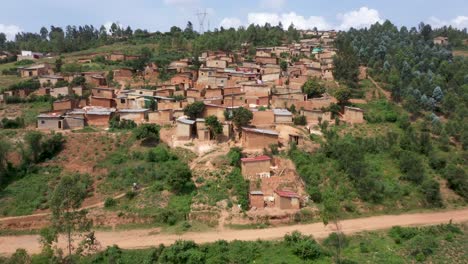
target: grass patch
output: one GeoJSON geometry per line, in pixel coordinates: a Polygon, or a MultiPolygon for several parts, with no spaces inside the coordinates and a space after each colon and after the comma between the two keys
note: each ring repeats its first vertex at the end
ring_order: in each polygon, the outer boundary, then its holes
{"type": "Polygon", "coordinates": [[[35,210],[47,208],[48,196],[51,190],[50,182],[58,178],[60,173],[60,169],[55,167],[47,167],[46,168],[42,168],[37,172],[28,174],[22,178],[10,184],[0,192],[0,202],[1,214],[4,216],[15,216],[32,214],[35,210]]]}

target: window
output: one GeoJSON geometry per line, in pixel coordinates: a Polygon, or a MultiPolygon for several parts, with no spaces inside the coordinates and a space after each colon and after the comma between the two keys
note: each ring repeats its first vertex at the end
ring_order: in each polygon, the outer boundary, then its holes
{"type": "Polygon", "coordinates": [[[41,120],[41,124],[45,124],[45,121],[43,120],[41,120]]]}
{"type": "Polygon", "coordinates": [[[125,103],[125,99],[121,99],[120,101],[123,105],[125,103]]]}

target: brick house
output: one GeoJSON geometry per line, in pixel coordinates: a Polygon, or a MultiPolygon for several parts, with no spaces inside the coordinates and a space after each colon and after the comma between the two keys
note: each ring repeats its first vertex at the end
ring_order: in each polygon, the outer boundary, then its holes
{"type": "Polygon", "coordinates": [[[163,109],[165,110],[160,110],[152,112],[148,112],[148,121],[149,123],[153,123],[161,125],[172,124],[173,120],[173,113],[172,109],[163,109]]]}
{"type": "Polygon", "coordinates": [[[250,191],[249,196],[249,202],[250,208],[254,208],[261,209],[265,208],[265,206],[264,195],[262,191],[250,191]]]}
{"type": "Polygon", "coordinates": [[[73,91],[70,87],[64,86],[66,87],[62,87],[52,88],[50,90],[50,96],[57,98],[61,96],[67,96],[72,94],[73,92],[73,91]]]}
{"type": "Polygon", "coordinates": [[[254,179],[259,178],[260,174],[263,174],[269,178],[270,174],[271,159],[269,156],[263,155],[264,156],[260,156],[252,158],[241,158],[241,167],[242,175],[247,179],[254,179]]]}
{"type": "Polygon", "coordinates": [[[275,207],[276,207],[283,210],[288,209],[300,209],[300,202],[299,200],[300,196],[296,193],[291,191],[279,190],[275,190],[274,194],[275,202],[275,207]]]}
{"type": "Polygon", "coordinates": [[[92,107],[94,108],[87,109],[85,114],[88,125],[99,127],[108,127],[110,119],[112,118],[115,112],[115,108],[92,107]]]}
{"type": "Polygon", "coordinates": [[[360,124],[365,122],[363,114],[364,113],[362,109],[354,107],[351,107],[345,106],[344,111],[343,118],[345,122],[353,124],[360,124]]]}
{"type": "Polygon", "coordinates": [[[119,109],[118,111],[121,120],[131,120],[135,122],[137,124],[141,124],[146,122],[148,109],[119,109]]]}
{"type": "Polygon", "coordinates": [[[19,67],[18,70],[20,74],[20,76],[24,78],[29,77],[35,77],[43,75],[47,75],[52,72],[50,65],[46,63],[42,63],[44,64],[37,64],[25,67],[19,67]]]}
{"type": "Polygon", "coordinates": [[[78,101],[76,101],[72,99],[66,99],[62,100],[57,100],[53,102],[53,110],[56,111],[70,110],[78,107],[78,101]]]}
{"type": "Polygon", "coordinates": [[[242,147],[246,149],[263,149],[268,147],[273,144],[278,144],[279,133],[273,130],[261,129],[242,127],[242,137],[241,139],[242,147]]]}
{"type": "Polygon", "coordinates": [[[273,111],[269,110],[261,111],[256,110],[258,111],[252,111],[253,115],[253,119],[251,120],[251,124],[255,126],[270,126],[274,124],[275,120],[274,116],[273,111]]]}
{"type": "Polygon", "coordinates": [[[91,94],[91,98],[90,102],[91,106],[95,106],[102,107],[112,108],[116,106],[116,102],[114,101],[115,95],[115,90],[111,88],[92,88],[91,94]]]}
{"type": "Polygon", "coordinates": [[[62,130],[63,128],[63,118],[61,114],[55,113],[42,113],[44,114],[39,114],[37,117],[37,128],[41,130],[62,130]]]}
{"type": "Polygon", "coordinates": [[[177,118],[176,137],[179,140],[188,140],[193,137],[192,136],[194,133],[194,126],[195,122],[196,121],[183,118],[179,118],[178,120],[177,118]]]}
{"type": "Polygon", "coordinates": [[[273,109],[274,118],[274,122],[277,124],[289,124],[293,122],[293,116],[291,112],[286,109],[273,109]]]}
{"type": "Polygon", "coordinates": [[[272,64],[277,65],[279,61],[280,60],[276,57],[264,57],[256,56],[255,58],[255,62],[258,64],[272,64]]]}
{"type": "Polygon", "coordinates": [[[48,87],[55,86],[58,81],[63,81],[64,79],[64,77],[57,75],[43,75],[38,78],[39,81],[41,86],[44,87],[48,87]]]}

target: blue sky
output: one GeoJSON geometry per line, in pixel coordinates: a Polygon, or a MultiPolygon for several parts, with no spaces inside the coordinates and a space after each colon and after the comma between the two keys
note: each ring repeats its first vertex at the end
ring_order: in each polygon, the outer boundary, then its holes
{"type": "Polygon", "coordinates": [[[214,0],[39,0],[27,0],[20,2],[2,0],[0,7],[0,32],[5,32],[10,39],[19,31],[31,31],[38,32],[41,26],[59,26],[92,24],[96,26],[118,22],[124,26],[129,25],[134,29],[139,28],[147,29],[151,31],[167,31],[173,24],[184,28],[188,20],[192,22],[198,30],[198,21],[196,16],[197,10],[205,10],[208,14],[204,28],[208,28],[208,19],[211,29],[222,25],[226,27],[269,22],[276,25],[280,20],[286,28],[291,22],[300,28],[312,28],[316,26],[320,29],[347,29],[351,27],[364,27],[377,21],[388,19],[400,26],[415,26],[421,21],[437,26],[448,24],[461,28],[468,27],[468,5],[467,0],[447,0],[443,1],[429,0],[327,0],[318,1],[314,0],[239,0],[232,1],[214,0]]]}

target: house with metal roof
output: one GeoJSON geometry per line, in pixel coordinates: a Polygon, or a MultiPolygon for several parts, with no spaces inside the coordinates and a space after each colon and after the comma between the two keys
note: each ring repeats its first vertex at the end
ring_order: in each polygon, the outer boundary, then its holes
{"type": "Polygon", "coordinates": [[[279,134],[277,131],[265,129],[252,128],[242,127],[242,136],[241,141],[243,149],[253,149],[260,150],[271,147],[269,146],[278,144],[278,140],[279,134]]]}

